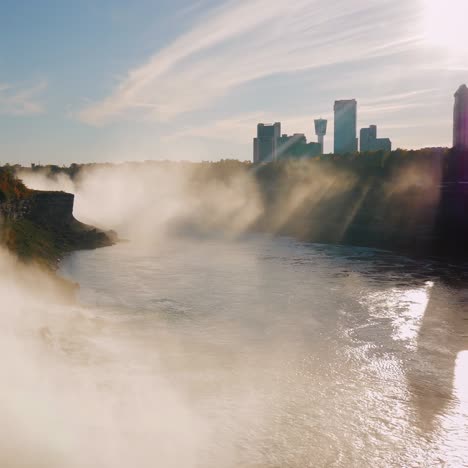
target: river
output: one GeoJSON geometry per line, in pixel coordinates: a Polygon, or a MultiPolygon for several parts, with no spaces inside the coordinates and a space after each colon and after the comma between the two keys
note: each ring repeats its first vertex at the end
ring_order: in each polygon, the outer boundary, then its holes
{"type": "Polygon", "coordinates": [[[98,250],[74,253],[63,261],[60,272],[80,284],[79,301],[89,315],[70,345],[83,370],[89,366],[96,370],[88,383],[99,394],[91,407],[83,406],[82,411],[90,416],[87,434],[109,444],[99,450],[102,466],[117,466],[119,460],[134,459],[132,466],[227,467],[309,467],[468,466],[468,268],[409,258],[370,249],[300,243],[289,239],[251,235],[240,240],[204,239],[178,239],[148,249],[129,242],[98,250]]]}

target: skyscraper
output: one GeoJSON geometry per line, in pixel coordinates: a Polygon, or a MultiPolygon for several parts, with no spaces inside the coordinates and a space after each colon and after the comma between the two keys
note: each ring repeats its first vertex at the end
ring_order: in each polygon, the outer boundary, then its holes
{"type": "Polygon", "coordinates": [[[367,128],[362,128],[360,131],[360,152],[366,152],[383,150],[384,151],[391,151],[391,140],[387,138],[377,138],[377,125],[372,125],[367,128]]]}
{"type": "Polygon", "coordinates": [[[334,110],[334,154],[340,154],[358,151],[357,150],[356,126],[357,120],[357,103],[355,99],[350,100],[341,100],[335,101],[334,110]]]}
{"type": "Polygon", "coordinates": [[[360,131],[360,136],[359,140],[360,152],[365,152],[372,151],[371,146],[372,148],[372,143],[377,137],[377,127],[374,125],[372,125],[367,128],[362,128],[360,131]]]}
{"type": "Polygon", "coordinates": [[[277,122],[273,124],[267,124],[259,123],[257,126],[257,136],[254,140],[253,145],[254,143],[253,159],[254,163],[267,162],[277,160],[278,142],[281,135],[281,122],[277,122]]]}
{"type": "Polygon", "coordinates": [[[321,155],[321,144],[313,142],[308,143],[305,134],[296,133],[293,135],[283,134],[278,140],[278,145],[276,159],[293,159],[312,158],[321,155]]]}
{"type": "Polygon", "coordinates": [[[461,150],[468,151],[468,89],[466,85],[461,85],[455,94],[454,116],[453,131],[453,147],[461,150]]]}
{"type": "Polygon", "coordinates": [[[314,121],[315,127],[315,132],[318,137],[318,142],[321,146],[321,154],[323,154],[324,150],[324,136],[326,135],[327,127],[327,120],[321,119],[317,119],[314,121]]]}

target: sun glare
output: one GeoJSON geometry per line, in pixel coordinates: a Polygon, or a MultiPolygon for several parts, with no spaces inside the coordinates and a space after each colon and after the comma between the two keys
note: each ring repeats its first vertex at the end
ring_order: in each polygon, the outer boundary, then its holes
{"type": "Polygon", "coordinates": [[[422,0],[424,8],[424,34],[427,41],[430,45],[451,50],[454,52],[468,52],[468,29],[466,23],[468,16],[468,0],[422,0]]]}
{"type": "Polygon", "coordinates": [[[463,351],[458,354],[456,364],[454,384],[455,392],[461,403],[467,416],[468,416],[468,351],[463,351]]]}

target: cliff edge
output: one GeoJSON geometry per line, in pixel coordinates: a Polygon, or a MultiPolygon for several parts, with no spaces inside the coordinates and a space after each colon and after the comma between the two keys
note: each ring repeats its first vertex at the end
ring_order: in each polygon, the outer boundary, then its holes
{"type": "Polygon", "coordinates": [[[105,231],[83,224],[73,217],[74,194],[62,192],[38,191],[29,189],[7,169],[0,168],[0,242],[24,260],[33,260],[54,267],[65,253],[75,250],[98,248],[114,244],[117,236],[113,231],[105,231]]]}

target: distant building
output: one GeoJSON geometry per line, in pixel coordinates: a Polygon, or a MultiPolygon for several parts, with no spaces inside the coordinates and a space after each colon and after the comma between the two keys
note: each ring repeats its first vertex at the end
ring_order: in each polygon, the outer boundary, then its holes
{"type": "Polygon", "coordinates": [[[356,124],[357,126],[357,101],[353,99],[351,100],[341,100],[335,101],[334,108],[334,154],[343,154],[357,151],[356,124]]]}
{"type": "Polygon", "coordinates": [[[360,131],[360,152],[367,152],[383,150],[384,151],[391,151],[391,140],[388,138],[377,138],[377,125],[372,125],[367,128],[362,128],[360,131]]]}
{"type": "Polygon", "coordinates": [[[283,134],[279,139],[278,154],[286,154],[287,152],[295,147],[299,147],[307,143],[307,140],[305,135],[301,133],[296,133],[292,135],[283,134]]]}
{"type": "Polygon", "coordinates": [[[468,89],[466,85],[461,85],[455,94],[453,133],[453,147],[461,150],[468,150],[468,89]]]}
{"type": "Polygon", "coordinates": [[[371,127],[366,128],[362,128],[360,131],[360,151],[363,152],[371,151],[371,146],[373,142],[377,139],[377,127],[374,125],[369,126],[371,127]]]}
{"type": "Polygon", "coordinates": [[[324,136],[326,135],[327,127],[327,120],[321,119],[317,119],[314,121],[315,127],[315,133],[318,137],[318,143],[320,144],[321,148],[321,149],[320,153],[323,154],[324,150],[324,136]]]}
{"type": "Polygon", "coordinates": [[[321,144],[312,142],[308,144],[305,134],[295,134],[291,136],[284,134],[278,139],[277,159],[305,158],[319,156],[321,153],[321,144]]]}
{"type": "Polygon", "coordinates": [[[267,162],[272,161],[277,159],[277,152],[281,130],[281,122],[277,122],[273,124],[267,124],[259,123],[257,126],[257,136],[253,142],[253,159],[254,163],[267,162]]]}
{"type": "Polygon", "coordinates": [[[281,134],[281,123],[278,122],[273,124],[265,124],[261,123],[257,125],[257,136],[253,141],[253,159],[254,163],[258,163],[274,161],[280,159],[303,158],[319,156],[321,154],[322,144],[313,142],[308,143],[305,135],[298,133],[293,135],[281,134]]]}

